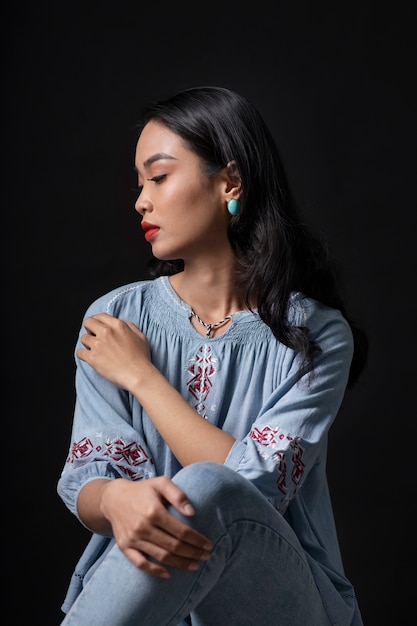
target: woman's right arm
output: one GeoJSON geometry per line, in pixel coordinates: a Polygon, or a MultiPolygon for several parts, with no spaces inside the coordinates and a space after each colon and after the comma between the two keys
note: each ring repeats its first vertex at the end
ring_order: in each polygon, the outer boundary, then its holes
{"type": "MultiPolygon", "coordinates": [[[[169,511],[166,505],[170,504],[186,517],[194,513],[187,506],[187,498],[167,476],[156,476],[155,464],[138,420],[133,426],[130,397],[128,393],[103,378],[91,367],[76,357],[76,399],[69,452],[57,488],[58,494],[69,509],[89,530],[100,534],[113,536],[120,548],[133,563],[150,574],[158,576],[168,576],[168,571],[163,564],[186,569],[197,565],[196,561],[207,558],[208,540],[169,511]],[[152,563],[148,557],[154,557],[160,564],[152,563]]],[[[104,305],[100,300],[89,308],[86,315],[93,314],[101,310],[104,305]]],[[[76,349],[81,345],[79,340],[76,349]]]]}

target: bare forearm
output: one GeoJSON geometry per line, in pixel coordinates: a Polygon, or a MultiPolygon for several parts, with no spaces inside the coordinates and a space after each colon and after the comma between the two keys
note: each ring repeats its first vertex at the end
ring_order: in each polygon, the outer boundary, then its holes
{"type": "Polygon", "coordinates": [[[200,461],[224,462],[235,440],[232,436],[213,425],[197,413],[184,399],[181,395],[163,376],[153,365],[149,366],[130,390],[134,394],[173,453],[183,466],[200,461]]]}
{"type": "Polygon", "coordinates": [[[82,338],[83,348],[77,349],[77,356],[86,362],[105,378],[114,384],[131,392],[141,404],[166,443],[183,466],[200,461],[224,462],[234,442],[233,437],[209,423],[192,408],[151,362],[147,340],[144,334],[131,322],[126,322],[102,312],[86,319],[84,325],[88,332],[82,338]]]}
{"type": "Polygon", "coordinates": [[[92,530],[101,534],[112,535],[112,528],[110,522],[103,514],[101,510],[101,504],[103,492],[110,484],[111,480],[99,478],[88,483],[82,488],[78,496],[77,503],[77,507],[78,513],[82,521],[92,530]]]}

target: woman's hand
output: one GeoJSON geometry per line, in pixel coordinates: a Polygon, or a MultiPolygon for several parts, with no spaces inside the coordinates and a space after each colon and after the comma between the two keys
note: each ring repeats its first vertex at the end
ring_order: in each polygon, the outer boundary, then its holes
{"type": "Polygon", "coordinates": [[[123,553],[139,568],[153,576],[165,578],[169,578],[169,572],[163,565],[191,571],[198,569],[199,561],[209,559],[211,544],[206,537],[185,524],[167,510],[167,503],[171,504],[186,517],[194,515],[194,511],[185,494],[167,477],[157,477],[138,482],[134,482],[124,479],[111,480],[102,488],[101,507],[102,514],[109,520],[117,544],[123,553]]]}
{"type": "Polygon", "coordinates": [[[147,365],[151,365],[149,348],[146,336],[131,322],[126,322],[106,313],[100,313],[87,318],[84,322],[84,326],[87,332],[81,338],[81,342],[84,347],[77,350],[77,356],[90,365],[101,375],[114,384],[129,391],[138,383],[138,379],[143,372],[147,365]]]}

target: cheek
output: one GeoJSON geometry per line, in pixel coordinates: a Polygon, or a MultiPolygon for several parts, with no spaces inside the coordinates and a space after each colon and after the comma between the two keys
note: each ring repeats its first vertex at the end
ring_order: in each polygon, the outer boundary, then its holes
{"type": "Polygon", "coordinates": [[[164,203],[167,211],[171,212],[173,219],[184,220],[190,219],[190,217],[201,212],[204,213],[207,208],[207,202],[210,201],[210,195],[207,196],[201,185],[191,183],[188,181],[180,182],[171,188],[165,197],[164,203]]]}
{"type": "Polygon", "coordinates": [[[196,178],[194,184],[190,185],[186,191],[189,205],[195,206],[198,210],[211,216],[220,212],[224,204],[220,192],[219,186],[214,179],[201,175],[200,178],[196,178]]]}
{"type": "Polygon", "coordinates": [[[182,176],[175,181],[175,183],[164,189],[161,186],[160,206],[168,219],[172,218],[173,225],[177,222],[182,225],[187,224],[187,228],[193,228],[193,223],[195,220],[197,228],[203,224],[212,224],[213,220],[218,221],[222,220],[226,214],[225,207],[219,192],[219,186],[215,184],[214,180],[207,177],[198,172],[189,171],[186,176],[182,176]]]}

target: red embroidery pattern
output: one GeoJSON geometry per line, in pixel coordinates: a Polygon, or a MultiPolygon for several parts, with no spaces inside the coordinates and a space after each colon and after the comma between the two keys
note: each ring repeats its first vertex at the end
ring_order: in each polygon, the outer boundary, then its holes
{"type": "Polygon", "coordinates": [[[217,360],[212,353],[211,347],[205,344],[199,348],[197,355],[192,359],[187,371],[191,373],[192,377],[186,383],[190,392],[197,401],[194,406],[199,414],[205,417],[205,402],[211,389],[212,385],[211,377],[216,373],[216,369],[215,364],[217,360]]]}
{"type": "Polygon", "coordinates": [[[292,476],[292,480],[294,484],[299,485],[300,482],[305,469],[305,465],[302,460],[304,450],[299,444],[299,442],[296,438],[290,445],[292,452],[292,459],[293,467],[292,476]]]}
{"type": "Polygon", "coordinates": [[[72,448],[70,457],[67,461],[72,463],[76,460],[87,457],[92,453],[93,449],[93,445],[90,439],[84,438],[78,442],[74,442],[72,448]]]}
{"type": "Polygon", "coordinates": [[[101,444],[93,445],[91,439],[85,437],[79,441],[73,443],[70,454],[67,462],[73,464],[81,459],[85,459],[96,453],[101,456],[113,459],[116,463],[116,467],[131,478],[136,478],[136,473],[132,468],[136,467],[146,462],[149,458],[144,449],[136,442],[131,442],[127,444],[121,439],[111,440],[105,440],[104,446],[101,444]]]}
{"type": "MultiPolygon", "coordinates": [[[[249,436],[263,446],[267,447],[271,446],[275,447],[276,444],[285,439],[290,442],[289,447],[291,451],[291,458],[292,466],[291,481],[296,487],[294,493],[300,483],[306,466],[302,460],[304,450],[299,442],[299,438],[294,438],[279,431],[279,428],[273,428],[266,426],[261,429],[255,427],[250,431],[249,436]]],[[[287,464],[286,457],[284,452],[277,452],[273,455],[277,463],[277,468],[279,475],[277,482],[277,487],[280,492],[284,494],[288,493],[287,478],[287,464]]]]}
{"type": "Polygon", "coordinates": [[[279,477],[276,484],[278,489],[281,493],[286,494],[287,492],[286,484],[287,468],[285,457],[284,453],[277,453],[276,457],[278,461],[277,464],[277,469],[279,473],[279,477]]]}
{"type": "MultiPolygon", "coordinates": [[[[277,435],[279,431],[279,428],[273,429],[269,426],[265,426],[262,430],[255,428],[249,432],[249,436],[255,440],[259,443],[265,446],[269,446],[277,443],[277,435]]],[[[279,438],[283,440],[284,436],[282,433],[279,438]]]]}

